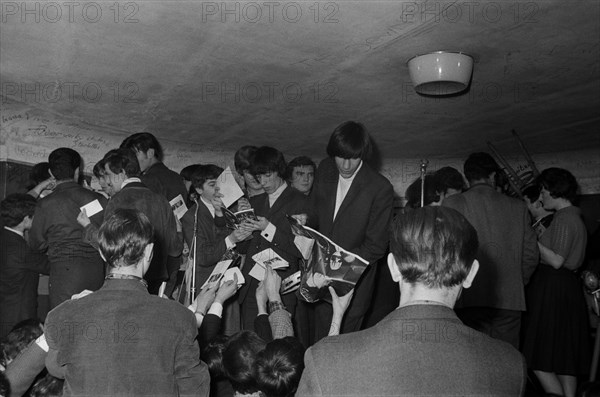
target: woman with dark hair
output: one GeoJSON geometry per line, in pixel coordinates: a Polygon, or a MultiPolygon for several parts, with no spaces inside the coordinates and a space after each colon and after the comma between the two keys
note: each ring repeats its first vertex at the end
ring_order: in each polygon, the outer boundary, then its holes
{"type": "Polygon", "coordinates": [[[539,236],[540,264],[533,276],[527,292],[528,311],[525,321],[525,329],[523,351],[529,366],[534,371],[546,393],[570,397],[575,395],[577,384],[577,376],[585,374],[589,370],[590,347],[587,311],[580,279],[575,272],[583,263],[587,238],[586,228],[582,220],[580,210],[572,204],[576,197],[577,183],[573,175],[567,170],[556,168],[550,168],[543,171],[539,181],[542,187],[541,194],[543,205],[546,210],[555,211],[554,217],[548,229],[539,236]]]}

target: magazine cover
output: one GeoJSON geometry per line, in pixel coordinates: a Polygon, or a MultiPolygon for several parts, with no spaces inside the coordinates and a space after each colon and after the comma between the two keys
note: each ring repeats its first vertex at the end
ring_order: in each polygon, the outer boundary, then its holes
{"type": "Polygon", "coordinates": [[[320,233],[307,226],[303,226],[295,219],[287,215],[295,237],[295,244],[304,257],[300,264],[301,273],[300,284],[298,291],[300,298],[308,302],[315,302],[323,299],[330,302],[331,296],[327,288],[331,285],[339,296],[346,295],[356,284],[369,264],[366,260],[342,248],[320,233]]]}
{"type": "Polygon", "coordinates": [[[251,208],[246,210],[235,212],[235,213],[230,210],[226,208],[223,208],[223,211],[227,227],[231,229],[237,229],[241,223],[242,223],[247,219],[257,220],[256,215],[255,217],[254,209],[251,208]]]}

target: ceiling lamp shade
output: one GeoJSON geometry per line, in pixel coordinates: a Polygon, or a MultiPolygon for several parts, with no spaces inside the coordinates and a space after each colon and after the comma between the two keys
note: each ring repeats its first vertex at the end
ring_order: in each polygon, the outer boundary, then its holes
{"type": "Polygon", "coordinates": [[[469,85],[473,68],[473,57],[459,52],[438,51],[413,57],[408,62],[409,73],[416,92],[423,95],[440,96],[450,95],[459,93],[465,90],[469,85]]]}

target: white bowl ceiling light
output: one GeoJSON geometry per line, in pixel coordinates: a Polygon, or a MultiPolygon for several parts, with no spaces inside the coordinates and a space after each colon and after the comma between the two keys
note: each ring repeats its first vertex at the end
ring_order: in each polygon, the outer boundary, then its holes
{"type": "Polygon", "coordinates": [[[423,95],[438,96],[443,96],[457,94],[466,90],[470,83],[473,67],[473,58],[469,55],[458,52],[439,51],[413,57],[408,62],[409,73],[416,92],[423,95]]]}

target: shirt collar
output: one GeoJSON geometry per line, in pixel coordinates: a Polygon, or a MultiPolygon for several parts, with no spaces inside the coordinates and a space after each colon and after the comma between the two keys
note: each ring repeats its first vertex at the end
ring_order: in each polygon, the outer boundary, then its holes
{"type": "Polygon", "coordinates": [[[215,217],[215,211],[214,207],[212,203],[206,200],[201,196],[200,195],[200,199],[210,212],[213,218],[215,217]]]}
{"type": "Polygon", "coordinates": [[[277,190],[267,196],[269,196],[269,201],[272,203],[274,203],[279,197],[287,187],[287,184],[284,182],[277,190]]]}
{"type": "Polygon", "coordinates": [[[124,180],[121,186],[122,189],[124,187],[128,184],[136,182],[141,183],[141,179],[138,177],[133,177],[129,178],[126,178],[128,179],[124,180]]]}
{"type": "Polygon", "coordinates": [[[19,235],[24,238],[24,233],[20,231],[13,229],[7,226],[4,226],[5,229],[9,231],[13,232],[19,235]]]}

